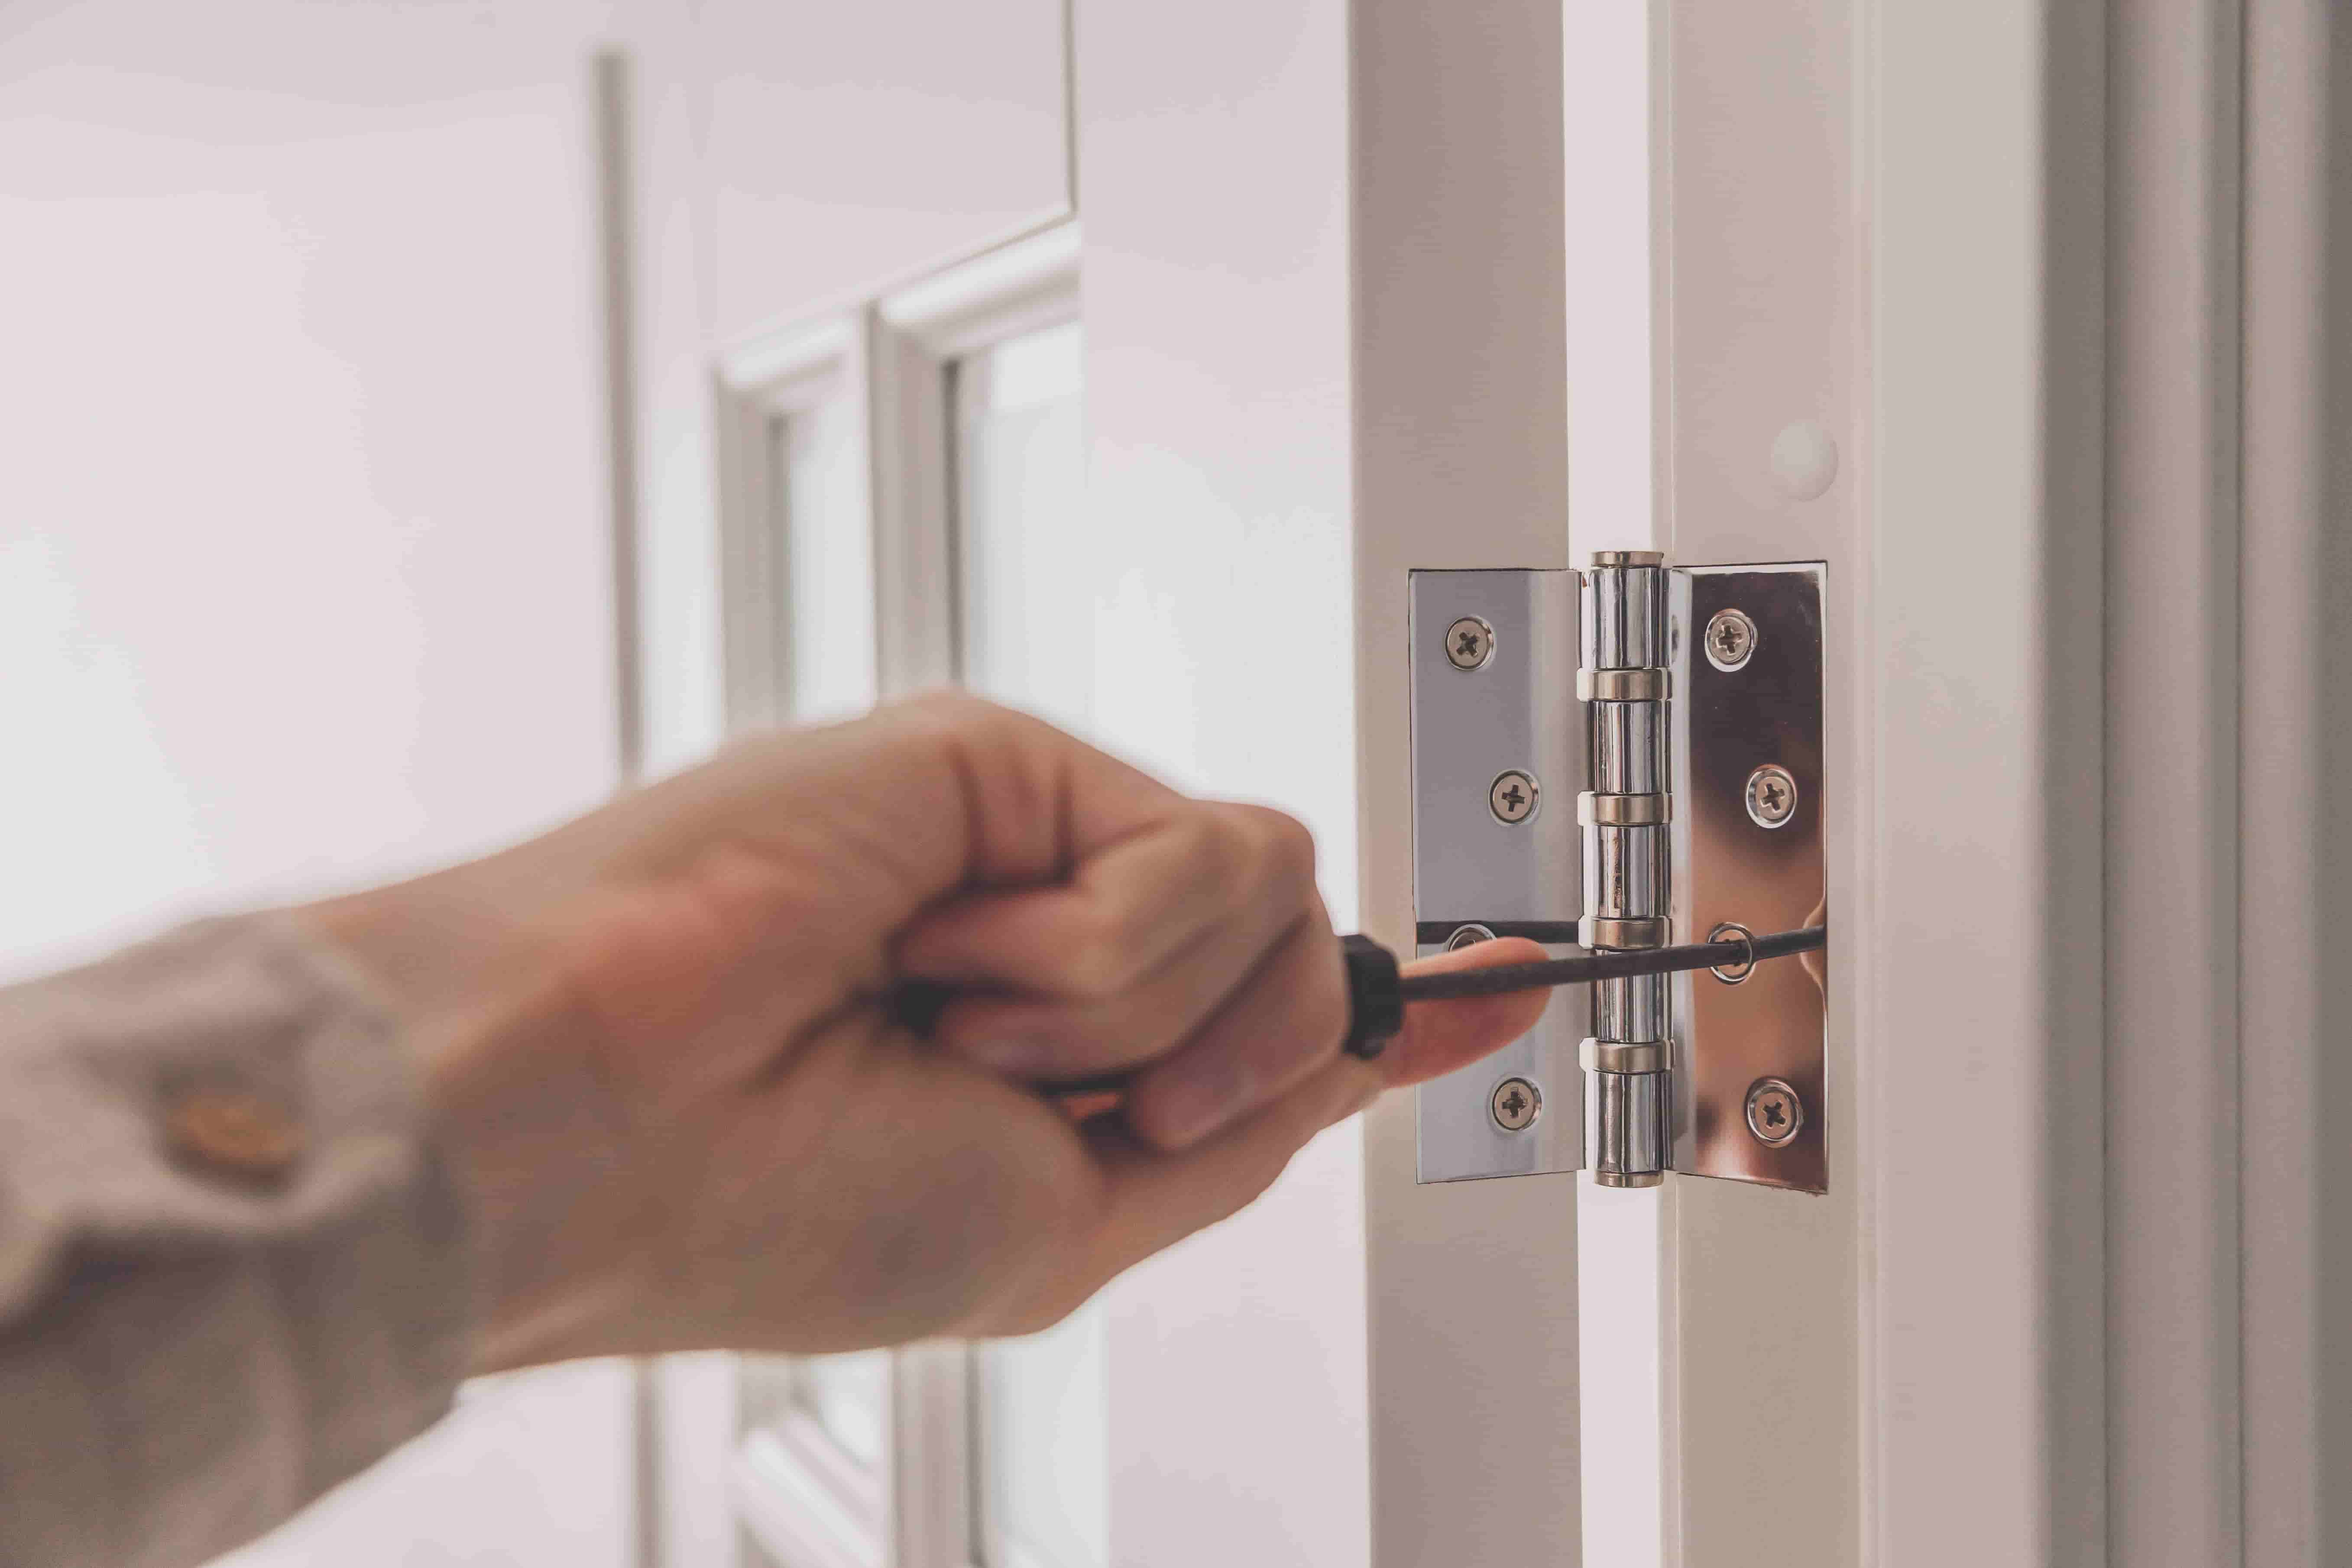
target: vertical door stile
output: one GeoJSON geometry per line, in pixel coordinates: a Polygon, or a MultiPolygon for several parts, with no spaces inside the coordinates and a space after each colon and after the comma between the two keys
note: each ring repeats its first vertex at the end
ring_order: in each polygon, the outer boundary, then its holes
{"type": "MultiPolygon", "coordinates": [[[[1820,765],[1831,782],[1821,819],[1832,929],[1826,1064],[1826,1194],[1681,1176],[1655,1196],[1662,1492],[1659,1521],[1622,1520],[1613,1532],[1638,1541],[1652,1527],[1661,1564],[1852,1564],[1860,1559],[1861,1366],[1858,1254],[1864,1167],[1858,1156],[1856,986],[1868,910],[1859,900],[1870,773],[1858,720],[1853,650],[1870,580],[1863,541],[1869,434],[1861,415],[1867,372],[1855,147],[1861,84],[1857,0],[1804,0],[1769,6],[1706,0],[1651,9],[1652,176],[1658,497],[1647,538],[1629,537],[1622,520],[1576,517],[1577,548],[1650,542],[1677,563],[1821,561],[1823,688],[1820,765]]],[[[1624,1206],[1628,1194],[1587,1192],[1587,1209],[1624,1206]]],[[[1677,802],[1678,817],[1717,803],[1677,802]]]]}
{"type": "MultiPolygon", "coordinates": [[[[1415,569],[1567,568],[1567,502],[1560,7],[1411,5],[1385,0],[1349,6],[1349,374],[1356,710],[1363,928],[1395,947],[1414,937],[1406,577],[1415,569]]],[[[1370,1286],[1372,1561],[1377,1568],[1423,1568],[1431,1563],[1573,1565],[1581,1559],[1576,1178],[1564,1174],[1416,1184],[1415,1096],[1392,1094],[1365,1118],[1365,1207],[1370,1286]]],[[[1574,790],[1547,804],[1573,824],[1574,790]]]]}

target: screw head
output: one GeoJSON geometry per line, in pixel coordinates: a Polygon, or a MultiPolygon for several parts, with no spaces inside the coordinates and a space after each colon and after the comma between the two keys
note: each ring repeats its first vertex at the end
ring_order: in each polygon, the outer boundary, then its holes
{"type": "Polygon", "coordinates": [[[1484,924],[1469,923],[1456,928],[1449,936],[1444,945],[1444,951],[1452,952],[1494,939],[1495,933],[1484,924]]]}
{"type": "Polygon", "coordinates": [[[1802,1101],[1793,1088],[1782,1079],[1768,1077],[1754,1081],[1746,1096],[1745,1115],[1749,1131],[1759,1142],[1771,1148],[1785,1147],[1796,1139],[1804,1122],[1802,1101]]]}
{"type": "Polygon", "coordinates": [[[1523,824],[1534,816],[1539,801],[1539,786],[1534,777],[1524,770],[1506,770],[1490,784],[1489,799],[1490,810],[1496,820],[1507,825],[1523,824]]]}
{"type": "Polygon", "coordinates": [[[1527,1078],[1514,1076],[1504,1079],[1496,1086],[1490,1096],[1490,1113],[1496,1125],[1507,1131],[1523,1131],[1535,1123],[1541,1112],[1542,1100],[1540,1090],[1527,1078]]]}
{"type": "Polygon", "coordinates": [[[1754,933],[1739,922],[1720,922],[1711,930],[1706,939],[1709,943],[1743,941],[1748,943],[1747,958],[1731,963],[1713,966],[1709,971],[1717,979],[1727,984],[1738,984],[1746,981],[1754,972],[1755,963],[1753,944],[1754,933]]]}
{"type": "Polygon", "coordinates": [[[1717,612],[1707,624],[1701,642],[1709,663],[1719,671],[1730,672],[1744,667],[1753,655],[1759,636],[1753,619],[1738,608],[1727,608],[1717,612]]]}
{"type": "Polygon", "coordinates": [[[1778,764],[1766,763],[1756,768],[1748,778],[1744,793],[1747,812],[1757,825],[1770,830],[1784,826],[1794,816],[1798,802],[1798,788],[1792,773],[1778,764]]]}
{"type": "Polygon", "coordinates": [[[1450,662],[1457,668],[1474,670],[1483,668],[1492,658],[1495,644],[1495,634],[1490,625],[1478,616],[1465,616],[1454,620],[1448,627],[1445,636],[1445,651],[1450,662]]]}

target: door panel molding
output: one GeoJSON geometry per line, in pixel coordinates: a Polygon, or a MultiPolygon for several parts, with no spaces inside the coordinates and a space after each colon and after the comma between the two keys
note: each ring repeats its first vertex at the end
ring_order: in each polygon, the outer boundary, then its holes
{"type": "Polygon", "coordinates": [[[950,371],[957,359],[1031,331],[1078,319],[1081,229],[1073,220],[1028,233],[882,294],[870,310],[872,469],[879,592],[883,603],[881,665],[884,690],[902,693],[954,680],[961,675],[962,611],[951,466],[954,443],[948,394],[950,371]]]}

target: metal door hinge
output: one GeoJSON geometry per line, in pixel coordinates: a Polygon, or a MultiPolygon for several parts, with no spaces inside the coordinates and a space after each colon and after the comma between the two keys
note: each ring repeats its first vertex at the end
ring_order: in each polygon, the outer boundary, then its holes
{"type": "MultiPolygon", "coordinates": [[[[1556,953],[1644,948],[1791,929],[1824,921],[1822,564],[1671,567],[1652,552],[1597,553],[1588,570],[1418,571],[1410,575],[1416,937],[1423,955],[1505,934],[1536,937],[1556,953]]],[[[1827,965],[1817,953],[1800,960],[1598,982],[1556,992],[1536,1029],[1500,1053],[1418,1090],[1419,1179],[1429,1182],[1591,1169],[1604,1185],[1652,1186],[1672,1170],[1818,1192],[1827,1190],[1823,1054],[1827,965]]]]}

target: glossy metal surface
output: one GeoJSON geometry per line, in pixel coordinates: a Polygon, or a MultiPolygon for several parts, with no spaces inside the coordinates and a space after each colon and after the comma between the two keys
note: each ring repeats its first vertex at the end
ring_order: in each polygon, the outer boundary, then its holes
{"type": "Polygon", "coordinates": [[[1612,1185],[1634,1184],[1624,1178],[1651,1179],[1665,1169],[1674,1076],[1667,1072],[1622,1073],[1601,1071],[1592,1073],[1588,1104],[1587,1139],[1596,1179],[1612,1185]]]}
{"type": "MultiPolygon", "coordinates": [[[[1582,714],[1572,697],[1579,661],[1577,574],[1571,571],[1415,571],[1409,583],[1414,815],[1414,896],[1416,922],[1445,928],[1524,921],[1573,922],[1580,911],[1580,830],[1571,801],[1589,785],[1582,714]],[[1516,824],[1498,820],[1490,797],[1497,776],[1514,770],[1540,781],[1543,805],[1516,824]],[[1491,627],[1491,653],[1474,668],[1456,668],[1442,639],[1447,629],[1467,617],[1491,627]]],[[[1575,1171],[1583,1164],[1583,1078],[1576,1056],[1591,1012],[1587,986],[1559,988],[1535,1030],[1486,1059],[1417,1089],[1418,1178],[1428,1182],[1575,1171]],[[1542,1113],[1518,1131],[1498,1124],[1494,1108],[1497,1088],[1516,1077],[1535,1088],[1542,1113]]],[[[1547,947],[1557,957],[1574,953],[1572,945],[1547,947]]],[[[1443,942],[1420,944],[1423,955],[1443,950],[1443,942]]]]}
{"type": "Polygon", "coordinates": [[[1752,655],[1757,638],[1757,629],[1752,620],[1738,608],[1726,607],[1711,616],[1702,635],[1702,647],[1709,661],[1717,669],[1730,672],[1741,668],[1752,655]]]}
{"type": "MultiPolygon", "coordinates": [[[[1725,921],[1761,932],[1792,929],[1827,920],[1822,823],[1831,800],[1823,773],[1822,681],[1822,568],[1815,563],[1695,568],[1679,573],[1671,640],[1675,646],[1674,942],[1698,941],[1725,921]],[[1735,605],[1754,621],[1757,636],[1748,662],[1727,671],[1692,655],[1693,630],[1735,605]],[[1747,808],[1747,781],[1766,764],[1785,769],[1797,786],[1794,812],[1776,827],[1760,826],[1747,808]]],[[[1728,984],[1706,972],[1675,977],[1673,985],[1682,1068],[1674,1114],[1675,1170],[1818,1192],[1826,1190],[1828,1171],[1824,1074],[1825,983],[1832,952],[1759,963],[1741,984],[1728,984]],[[1765,1078],[1786,1081],[1804,1108],[1803,1122],[1784,1147],[1768,1147],[1749,1132],[1746,1105],[1751,1087],[1765,1078]]]]}
{"type": "Polygon", "coordinates": [[[1539,1120],[1542,1109],[1541,1090],[1529,1080],[1517,1076],[1503,1079],[1490,1094],[1490,1112],[1496,1125],[1507,1132],[1522,1132],[1539,1120]]]}
{"type": "Polygon", "coordinates": [[[1762,1145],[1777,1148],[1790,1144],[1801,1135],[1804,1121],[1802,1101],[1784,1080],[1766,1077],[1751,1086],[1745,1101],[1746,1121],[1750,1133],[1762,1145]]]}
{"type": "MultiPolygon", "coordinates": [[[[1597,556],[1581,598],[1586,630],[1577,690],[1585,704],[1595,783],[1620,805],[1615,810],[1582,809],[1584,933],[1597,947],[1644,946],[1642,924],[1671,916],[1670,760],[1669,602],[1679,582],[1658,564],[1632,558],[1597,556]],[[1654,824],[1634,826],[1605,817],[1649,815],[1654,824]]],[[[1580,1053],[1591,1071],[1587,1092],[1587,1150],[1596,1181],[1612,1186],[1655,1182],[1670,1162],[1672,1102],[1670,987],[1662,975],[1602,980],[1592,986],[1592,1037],[1580,1053]]]]}
{"type": "Polygon", "coordinates": [[[1671,704],[1654,701],[1596,701],[1589,704],[1595,790],[1601,793],[1627,795],[1654,794],[1668,788],[1666,713],[1671,704]]]}
{"type": "Polygon", "coordinates": [[[1668,829],[1663,826],[1621,826],[1596,824],[1587,826],[1583,877],[1583,907],[1586,913],[1610,919],[1637,918],[1664,913],[1669,883],[1668,829]]]}
{"type": "Polygon", "coordinates": [[[1668,572],[1648,552],[1617,552],[1613,555],[1598,555],[1585,584],[1583,633],[1580,650],[1583,668],[1595,670],[1662,668],[1667,663],[1660,638],[1668,572]],[[1643,556],[1641,564],[1615,565],[1604,562],[1643,556]]]}
{"type": "Polygon", "coordinates": [[[1623,795],[1586,792],[1579,795],[1578,818],[1580,825],[1658,826],[1671,821],[1671,797],[1664,795],[1623,795]]]}
{"type": "Polygon", "coordinates": [[[1674,1032],[1669,1009],[1672,976],[1644,975],[1601,982],[1593,987],[1591,1023],[1595,1039],[1614,1043],[1646,1043],[1670,1040],[1674,1032]]]}

